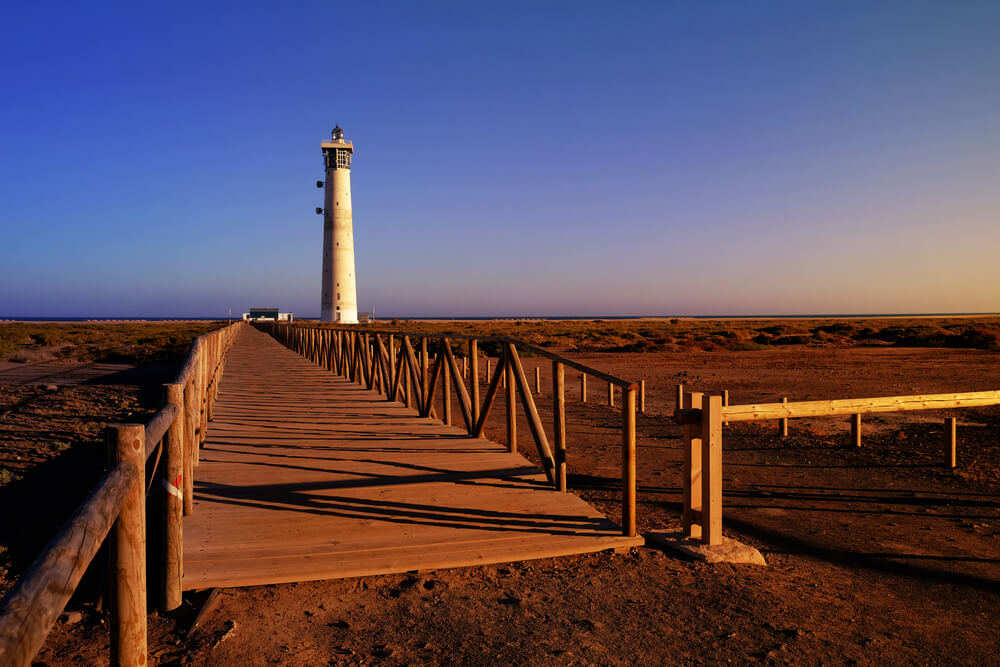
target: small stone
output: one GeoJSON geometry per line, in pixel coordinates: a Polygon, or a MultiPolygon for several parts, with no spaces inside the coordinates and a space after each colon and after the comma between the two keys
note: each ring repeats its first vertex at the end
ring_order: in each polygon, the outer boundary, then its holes
{"type": "Polygon", "coordinates": [[[53,384],[48,384],[50,385],[45,385],[44,389],[47,391],[53,392],[58,391],[58,386],[53,384]]]}
{"type": "Polygon", "coordinates": [[[84,616],[83,612],[79,611],[71,611],[63,614],[61,618],[62,622],[70,625],[78,623],[83,620],[84,616]]]}

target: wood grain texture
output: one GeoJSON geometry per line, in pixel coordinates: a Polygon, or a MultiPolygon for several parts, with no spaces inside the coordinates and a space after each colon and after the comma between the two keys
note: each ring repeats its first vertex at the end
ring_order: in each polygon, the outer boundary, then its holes
{"type": "Polygon", "coordinates": [[[1000,390],[927,395],[899,396],[787,402],[723,406],[722,417],[724,421],[744,421],[873,413],[989,406],[1000,404],[1000,390]]]}
{"type": "MultiPolygon", "coordinates": [[[[420,417],[417,412],[325,371],[260,332],[245,327],[231,352],[195,487],[195,512],[184,520],[184,589],[196,589],[358,576],[511,561],[597,551],[639,544],[643,539],[624,537],[619,527],[576,496],[553,491],[540,469],[502,445],[420,417]]],[[[502,365],[491,384],[495,393],[502,365]]],[[[438,363],[448,363],[447,353],[438,356],[438,363]]]]}
{"type": "Polygon", "coordinates": [[[134,463],[124,462],[118,464],[102,477],[91,493],[0,603],[0,664],[13,666],[30,665],[45,639],[110,530],[129,491],[137,485],[141,485],[139,471],[134,463]]]}

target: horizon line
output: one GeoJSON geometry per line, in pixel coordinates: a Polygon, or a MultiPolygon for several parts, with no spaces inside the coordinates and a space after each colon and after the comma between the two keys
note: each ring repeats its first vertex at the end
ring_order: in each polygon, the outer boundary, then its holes
{"type": "MultiPolygon", "coordinates": [[[[427,315],[413,316],[391,315],[377,316],[374,321],[399,320],[443,320],[450,321],[473,320],[479,321],[492,320],[585,320],[676,319],[851,319],[957,317],[977,317],[1000,316],[1000,312],[933,312],[913,313],[898,312],[894,313],[813,313],[791,314],[723,314],[700,315],[680,314],[655,315],[651,314],[621,315],[451,315],[427,315]]],[[[37,316],[0,316],[0,323],[60,321],[194,321],[242,319],[242,312],[240,317],[226,315],[218,316],[202,316],[180,315],[158,316],[53,315],[37,316]]],[[[297,320],[320,320],[318,315],[294,317],[297,320]]]]}

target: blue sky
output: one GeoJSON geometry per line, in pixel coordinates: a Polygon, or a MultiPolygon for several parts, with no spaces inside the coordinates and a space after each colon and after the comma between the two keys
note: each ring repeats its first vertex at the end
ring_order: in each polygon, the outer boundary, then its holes
{"type": "Polygon", "coordinates": [[[592,2],[147,3],[8,3],[0,18],[0,316],[215,316],[270,304],[308,317],[318,315],[322,233],[319,144],[338,122],[355,145],[352,181],[360,307],[385,315],[571,315],[994,312],[1000,310],[1000,3],[992,2],[592,2]]]}

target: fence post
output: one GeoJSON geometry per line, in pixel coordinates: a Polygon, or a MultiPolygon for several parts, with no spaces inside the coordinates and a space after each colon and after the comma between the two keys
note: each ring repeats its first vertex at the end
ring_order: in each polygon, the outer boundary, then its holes
{"type": "Polygon", "coordinates": [[[486,360],[486,367],[485,382],[488,384],[492,376],[491,373],[492,369],[491,367],[492,365],[491,360],[487,355],[486,360]]]}
{"type": "Polygon", "coordinates": [[[608,382],[608,405],[613,408],[615,407],[614,394],[614,385],[610,382],[608,382]]]}
{"type": "Polygon", "coordinates": [[[622,404],[622,435],[623,439],[622,466],[622,491],[623,495],[622,506],[622,526],[624,535],[630,537],[636,536],[636,432],[635,428],[636,420],[636,387],[633,385],[623,389],[622,404]]]}
{"type": "Polygon", "coordinates": [[[513,363],[508,354],[502,377],[505,382],[505,388],[507,415],[507,441],[509,450],[512,454],[517,452],[517,436],[515,390],[513,363]]]}
{"type": "Polygon", "coordinates": [[[565,386],[564,367],[561,362],[553,361],[552,365],[554,437],[555,476],[558,484],[559,491],[567,492],[566,441],[565,414],[565,386]]]}
{"type": "MultiPolygon", "coordinates": [[[[445,361],[447,358],[445,354],[444,347],[451,344],[448,339],[442,338],[440,351],[438,353],[441,359],[441,363],[443,398],[444,423],[448,426],[452,426],[452,412],[451,387],[452,375],[450,365],[445,361]]],[[[456,381],[460,382],[461,378],[455,378],[456,381]]]]}
{"type": "Polygon", "coordinates": [[[196,372],[193,372],[186,385],[184,395],[186,412],[185,417],[185,434],[182,463],[182,475],[183,515],[191,515],[192,507],[192,499],[194,458],[198,443],[198,415],[197,398],[198,394],[196,372]]]}
{"type": "Polygon", "coordinates": [[[422,336],[420,346],[421,357],[420,360],[420,380],[422,390],[420,394],[425,402],[428,401],[428,392],[429,386],[428,367],[429,363],[428,354],[427,338],[422,336]]]}
{"type": "Polygon", "coordinates": [[[478,372],[478,341],[472,338],[469,342],[469,357],[471,364],[471,400],[472,418],[473,424],[478,423],[480,412],[480,392],[478,372]]]}
{"type": "Polygon", "coordinates": [[[718,395],[702,397],[702,507],[701,512],[702,542],[709,545],[717,545],[722,543],[722,424],[721,417],[722,397],[718,395]]]}
{"type": "Polygon", "coordinates": [[[676,410],[681,410],[684,406],[684,385],[679,383],[676,387],[676,410]]]}
{"type": "MultiPolygon", "coordinates": [[[[693,538],[700,538],[702,534],[701,529],[702,469],[701,446],[701,426],[697,424],[684,424],[682,428],[682,445],[683,449],[682,474],[682,525],[685,536],[693,538]]],[[[681,393],[681,408],[692,409],[701,406],[702,396],[701,392],[683,393],[683,385],[678,385],[681,393]]]]}
{"type": "Polygon", "coordinates": [[[206,337],[205,344],[201,346],[199,353],[201,373],[201,383],[199,388],[200,414],[199,447],[195,450],[195,465],[200,461],[200,445],[205,442],[208,419],[208,393],[210,390],[210,382],[211,378],[209,370],[210,360],[210,342],[206,337]]]}
{"type": "Polygon", "coordinates": [[[326,351],[326,364],[331,373],[337,373],[340,369],[337,368],[337,332],[332,330],[329,334],[326,351]]]}
{"type": "Polygon", "coordinates": [[[853,414],[850,419],[851,427],[851,435],[854,446],[860,448],[862,444],[861,413],[853,414]]]}
{"type": "Polygon", "coordinates": [[[145,459],[145,431],[143,425],[119,425],[111,427],[107,435],[109,457],[112,462],[128,461],[140,471],[125,498],[111,534],[110,554],[112,602],[110,636],[111,664],[124,665],[146,665],[147,659],[146,533],[144,481],[145,459]]]}
{"type": "Polygon", "coordinates": [[[645,400],[646,396],[645,381],[644,379],[640,380],[639,387],[639,413],[645,414],[645,400]]]}
{"type": "MultiPolygon", "coordinates": [[[[780,432],[781,437],[788,437],[788,417],[784,417],[779,420],[780,432]]],[[[781,404],[787,404],[788,400],[787,397],[781,397],[781,404]]]]}
{"type": "Polygon", "coordinates": [[[540,367],[536,366],[535,371],[535,394],[540,396],[542,392],[541,391],[540,367]]]}
{"type": "Polygon", "coordinates": [[[957,418],[953,417],[948,417],[944,419],[945,433],[946,459],[946,465],[950,468],[956,468],[957,440],[957,418]]]}
{"type": "Polygon", "coordinates": [[[164,468],[162,482],[164,488],[163,525],[162,601],[165,611],[171,611],[181,605],[181,583],[183,572],[183,540],[182,525],[183,503],[183,463],[185,432],[184,384],[166,384],[165,389],[165,404],[179,407],[179,413],[168,430],[162,444],[164,455],[164,468]]]}
{"type": "Polygon", "coordinates": [[[587,404],[587,377],[585,373],[581,373],[581,403],[587,404]]]}

